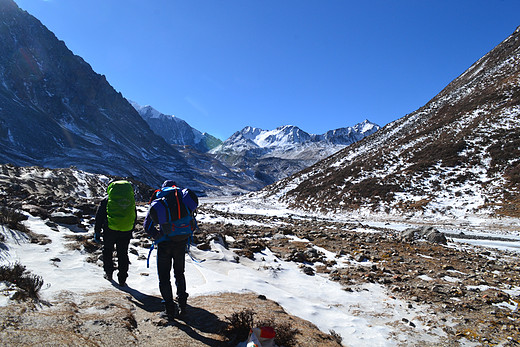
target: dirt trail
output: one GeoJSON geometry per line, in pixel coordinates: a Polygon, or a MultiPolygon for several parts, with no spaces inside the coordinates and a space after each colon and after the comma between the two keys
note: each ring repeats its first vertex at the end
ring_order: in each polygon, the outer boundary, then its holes
{"type": "Polygon", "coordinates": [[[163,308],[160,298],[147,295],[128,287],[121,291],[116,289],[82,296],[64,292],[59,301],[37,307],[27,303],[17,304],[0,308],[0,341],[3,346],[178,346],[235,346],[239,341],[228,341],[221,333],[227,321],[226,317],[246,309],[253,309],[259,317],[268,317],[277,322],[290,322],[291,327],[300,330],[296,337],[299,346],[338,346],[337,342],[329,335],[322,333],[311,323],[289,315],[276,303],[253,294],[241,294],[227,293],[219,295],[190,298],[186,317],[169,323],[157,315],[163,308]]]}

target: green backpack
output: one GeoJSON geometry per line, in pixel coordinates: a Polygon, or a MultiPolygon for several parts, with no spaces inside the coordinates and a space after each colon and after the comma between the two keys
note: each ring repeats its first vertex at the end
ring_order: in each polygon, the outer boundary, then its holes
{"type": "Polygon", "coordinates": [[[121,180],[119,181],[115,181],[110,184],[107,189],[108,196],[107,209],[108,226],[110,230],[121,231],[129,231],[133,229],[136,216],[134,191],[131,183],[125,180],[121,180]]]}

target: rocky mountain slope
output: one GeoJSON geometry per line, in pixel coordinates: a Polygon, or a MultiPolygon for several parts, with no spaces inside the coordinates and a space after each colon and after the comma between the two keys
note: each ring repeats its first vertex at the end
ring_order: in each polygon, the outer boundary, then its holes
{"type": "Polygon", "coordinates": [[[235,168],[249,172],[267,184],[277,181],[305,168],[359,140],[377,131],[381,127],[366,120],[354,126],[332,130],[320,135],[310,134],[293,125],[282,126],[274,130],[264,130],[257,128],[247,127],[235,133],[222,144],[210,151],[220,160],[235,168]]]}
{"type": "Polygon", "coordinates": [[[365,208],[372,211],[391,212],[434,213],[441,210],[447,214],[464,216],[473,213],[500,213],[518,216],[520,207],[519,193],[520,179],[520,26],[512,35],[475,63],[423,107],[389,124],[375,134],[356,143],[336,154],[297,174],[266,188],[260,196],[269,196],[295,207],[331,212],[365,208]]]}
{"type": "Polygon", "coordinates": [[[222,144],[222,141],[209,134],[200,132],[200,131],[192,127],[185,121],[172,115],[166,115],[156,110],[150,106],[141,106],[133,101],[129,101],[148,124],[153,131],[164,139],[169,144],[181,146],[190,146],[199,151],[204,153],[222,144]]]}
{"type": "Polygon", "coordinates": [[[105,77],[96,73],[81,57],[75,55],[44,26],[38,20],[22,10],[11,0],[5,0],[0,3],[0,108],[0,132],[1,162],[9,162],[21,165],[38,165],[52,167],[66,167],[74,165],[88,171],[137,177],[144,181],[153,182],[170,171],[177,171],[180,181],[192,181],[195,173],[186,167],[183,156],[162,141],[155,139],[148,125],[122,96],[110,86],[105,77]],[[151,171],[149,161],[155,162],[159,169],[151,171]]]}
{"type": "Polygon", "coordinates": [[[233,172],[213,158],[204,156],[194,158],[188,157],[155,133],[129,102],[109,84],[104,76],[98,74],[80,57],[75,55],[38,20],[19,8],[12,0],[0,1],[0,89],[0,163],[10,163],[20,166],[38,165],[53,168],[74,166],[83,170],[96,173],[133,177],[154,186],[160,185],[164,179],[174,179],[180,184],[191,187],[200,192],[227,194],[257,189],[264,185],[240,173],[233,172]]]}

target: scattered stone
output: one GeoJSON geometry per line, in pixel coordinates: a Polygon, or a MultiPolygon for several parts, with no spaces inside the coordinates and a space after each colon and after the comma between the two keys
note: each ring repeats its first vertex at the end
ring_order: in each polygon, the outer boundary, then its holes
{"type": "Polygon", "coordinates": [[[71,225],[75,225],[79,223],[81,219],[77,216],[71,213],[59,212],[53,212],[49,217],[50,220],[56,223],[63,224],[71,225]]]}
{"type": "Polygon", "coordinates": [[[304,266],[302,270],[305,274],[310,276],[314,276],[315,274],[314,270],[310,267],[308,266],[304,266]]]}
{"type": "Polygon", "coordinates": [[[48,217],[48,213],[47,209],[43,208],[42,207],[30,204],[22,204],[21,209],[29,213],[34,216],[38,216],[42,218],[43,219],[47,219],[48,217]]]}

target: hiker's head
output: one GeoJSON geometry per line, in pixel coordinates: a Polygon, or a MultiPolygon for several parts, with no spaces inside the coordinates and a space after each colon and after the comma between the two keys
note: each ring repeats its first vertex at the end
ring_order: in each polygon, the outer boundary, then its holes
{"type": "Polygon", "coordinates": [[[176,186],[176,185],[175,181],[171,180],[167,180],[163,182],[162,187],[162,188],[167,187],[171,187],[176,186]]]}

